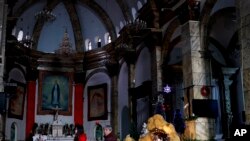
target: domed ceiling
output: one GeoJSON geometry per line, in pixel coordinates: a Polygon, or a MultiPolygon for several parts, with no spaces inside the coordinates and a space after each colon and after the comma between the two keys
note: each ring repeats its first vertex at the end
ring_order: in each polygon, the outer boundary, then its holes
{"type": "Polygon", "coordinates": [[[40,51],[48,53],[54,53],[59,47],[62,42],[65,33],[68,33],[68,36],[73,49],[79,52],[88,50],[89,43],[91,43],[92,50],[93,49],[97,48],[97,42],[101,40],[101,47],[108,43],[109,43],[108,38],[115,39],[119,36],[119,32],[127,22],[136,19],[137,11],[148,1],[144,0],[8,0],[7,2],[9,7],[8,18],[8,30],[11,30],[11,34],[19,40],[27,38],[31,38],[34,42],[31,48],[40,51]],[[55,20],[47,20],[44,18],[37,18],[35,15],[46,9],[55,16],[55,20]],[[23,33],[22,39],[17,37],[20,36],[20,31],[24,32],[23,33]]]}

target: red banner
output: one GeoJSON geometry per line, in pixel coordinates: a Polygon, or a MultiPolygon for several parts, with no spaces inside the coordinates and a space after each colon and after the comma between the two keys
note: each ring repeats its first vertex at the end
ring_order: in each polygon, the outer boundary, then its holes
{"type": "Polygon", "coordinates": [[[29,81],[27,84],[27,99],[26,116],[26,137],[27,139],[30,134],[31,132],[32,134],[32,128],[34,124],[35,120],[35,99],[36,95],[35,97],[36,91],[36,82],[34,81],[29,81]]]}
{"type": "Polygon", "coordinates": [[[83,104],[84,106],[83,101],[83,84],[75,84],[75,91],[74,106],[74,120],[75,124],[78,124],[83,125],[83,104]]]}

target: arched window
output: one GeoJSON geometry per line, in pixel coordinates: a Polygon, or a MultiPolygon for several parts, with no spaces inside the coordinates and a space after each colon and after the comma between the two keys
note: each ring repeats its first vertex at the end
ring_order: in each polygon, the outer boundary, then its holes
{"type": "Polygon", "coordinates": [[[107,44],[111,42],[111,38],[109,33],[108,32],[104,34],[104,38],[105,44],[107,44]]]}
{"type": "Polygon", "coordinates": [[[124,26],[124,24],[121,20],[120,22],[120,28],[122,29],[124,26]]]}
{"type": "Polygon", "coordinates": [[[23,30],[21,28],[20,31],[18,33],[17,39],[18,41],[22,41],[23,37],[23,30]]]}
{"type": "Polygon", "coordinates": [[[16,37],[16,25],[12,30],[12,34],[10,34],[16,37]]]}
{"type": "Polygon", "coordinates": [[[115,27],[115,28],[117,36],[118,38],[120,36],[119,32],[120,30],[118,26],[115,27]]]}
{"type": "Polygon", "coordinates": [[[95,129],[95,138],[97,141],[101,141],[103,138],[103,127],[98,123],[97,122],[95,129]]]}
{"type": "Polygon", "coordinates": [[[142,8],[142,4],[139,0],[137,3],[138,10],[142,8]]]}
{"type": "Polygon", "coordinates": [[[111,43],[111,36],[109,34],[108,39],[108,43],[111,43]]]}
{"type": "Polygon", "coordinates": [[[92,45],[90,41],[88,43],[88,50],[92,50],[92,45]]]}
{"type": "Polygon", "coordinates": [[[101,47],[101,40],[102,39],[98,38],[97,46],[98,48],[101,47]]]}
{"type": "Polygon", "coordinates": [[[15,122],[11,124],[10,137],[10,141],[17,141],[17,126],[15,122]]]}
{"type": "Polygon", "coordinates": [[[134,7],[130,10],[132,10],[133,19],[136,19],[136,14],[137,12],[135,8],[134,7]]]}
{"type": "Polygon", "coordinates": [[[89,45],[90,39],[86,39],[85,42],[85,50],[88,51],[89,49],[89,45]]]}

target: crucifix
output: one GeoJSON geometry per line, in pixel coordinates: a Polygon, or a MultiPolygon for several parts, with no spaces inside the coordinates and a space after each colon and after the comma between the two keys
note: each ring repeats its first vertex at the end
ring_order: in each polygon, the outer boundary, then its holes
{"type": "Polygon", "coordinates": [[[54,121],[57,121],[58,120],[59,110],[62,110],[62,108],[60,108],[57,106],[54,108],[51,109],[54,111],[54,121]]]}

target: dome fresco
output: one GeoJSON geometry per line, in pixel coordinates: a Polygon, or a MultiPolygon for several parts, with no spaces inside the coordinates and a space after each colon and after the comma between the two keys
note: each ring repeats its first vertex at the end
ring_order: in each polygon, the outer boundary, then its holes
{"type": "Polygon", "coordinates": [[[108,43],[105,36],[109,35],[111,39],[115,39],[119,36],[119,32],[127,21],[132,21],[135,17],[137,12],[142,6],[146,2],[143,0],[133,0],[129,1],[115,0],[94,0],[89,2],[85,0],[59,1],[60,0],[53,1],[39,0],[35,0],[30,2],[27,0],[9,0],[8,3],[12,10],[7,15],[11,15],[17,19],[15,27],[13,28],[12,35],[14,35],[16,38],[21,30],[23,33],[23,38],[32,38],[34,41],[32,48],[46,53],[52,53],[59,48],[65,30],[67,30],[70,42],[72,44],[72,48],[78,51],[87,51],[86,41],[91,42],[92,44],[92,49],[97,48],[97,40],[100,39],[102,46],[108,43]],[[38,14],[45,10],[54,16],[53,21],[50,21],[38,19],[38,14]]]}

